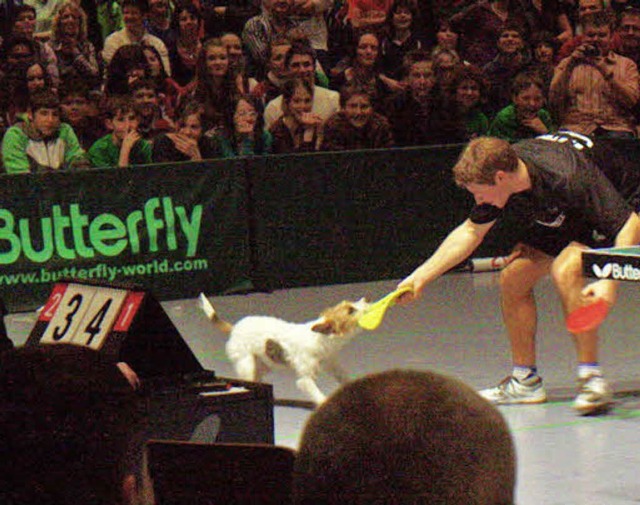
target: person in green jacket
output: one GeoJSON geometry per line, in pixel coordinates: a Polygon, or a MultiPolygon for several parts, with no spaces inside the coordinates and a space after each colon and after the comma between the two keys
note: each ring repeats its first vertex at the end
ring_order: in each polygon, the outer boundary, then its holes
{"type": "Polygon", "coordinates": [[[33,173],[76,168],[86,168],[90,166],[85,152],[82,148],[72,127],[60,121],[60,102],[57,96],[50,90],[43,90],[31,96],[28,108],[26,120],[18,123],[8,129],[5,134],[2,141],[2,158],[4,169],[7,174],[33,173]]]}
{"type": "Polygon", "coordinates": [[[543,107],[545,103],[544,88],[544,83],[537,74],[525,72],[515,76],[512,86],[512,103],[498,112],[491,124],[489,131],[489,135],[513,142],[555,131],[556,129],[550,113],[543,107]]]}
{"type": "Polygon", "coordinates": [[[152,163],[152,151],[151,144],[146,140],[142,138],[138,130],[140,117],[132,101],[125,97],[112,97],[107,101],[105,113],[105,125],[110,132],[96,141],[90,148],[88,154],[93,167],[126,167],[132,165],[152,163]]]}

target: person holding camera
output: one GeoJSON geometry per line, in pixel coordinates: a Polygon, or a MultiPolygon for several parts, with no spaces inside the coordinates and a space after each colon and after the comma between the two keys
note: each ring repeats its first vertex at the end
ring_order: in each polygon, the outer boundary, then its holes
{"type": "Polygon", "coordinates": [[[552,111],[556,114],[561,128],[596,137],[619,138],[635,138],[637,122],[633,112],[640,95],[640,89],[638,67],[634,61],[611,50],[611,41],[615,19],[609,12],[604,12],[585,14],[580,20],[583,33],[583,42],[567,57],[562,60],[555,69],[550,88],[549,99],[552,111]]]}

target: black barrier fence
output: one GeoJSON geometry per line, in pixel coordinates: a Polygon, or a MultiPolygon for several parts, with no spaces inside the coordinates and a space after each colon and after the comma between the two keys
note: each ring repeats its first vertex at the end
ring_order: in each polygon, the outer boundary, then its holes
{"type": "MultiPolygon", "coordinates": [[[[431,253],[452,227],[464,219],[472,203],[470,195],[454,185],[450,170],[462,146],[454,146],[257,157],[190,163],[30,175],[3,176],[0,197],[0,295],[10,312],[32,309],[42,304],[54,283],[66,278],[141,285],[162,300],[190,297],[201,291],[213,294],[389,279],[406,275],[431,253]]],[[[487,239],[480,254],[493,255],[504,253],[510,236],[499,231],[487,239]]]]}

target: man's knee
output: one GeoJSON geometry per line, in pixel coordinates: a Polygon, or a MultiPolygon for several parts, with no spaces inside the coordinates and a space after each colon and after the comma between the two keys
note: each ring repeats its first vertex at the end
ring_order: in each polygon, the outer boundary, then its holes
{"type": "Polygon", "coordinates": [[[577,279],[582,277],[582,252],[584,248],[577,245],[570,245],[563,250],[554,261],[551,268],[551,275],[553,280],[556,285],[561,285],[569,282],[573,282],[577,279]]]}

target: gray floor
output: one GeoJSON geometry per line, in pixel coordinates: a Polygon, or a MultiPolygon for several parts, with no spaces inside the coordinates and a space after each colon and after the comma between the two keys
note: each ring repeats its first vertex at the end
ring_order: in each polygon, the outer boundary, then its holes
{"type": "MultiPolygon", "coordinates": [[[[518,505],[610,505],[640,503],[640,392],[640,350],[638,339],[640,317],[636,309],[640,294],[637,287],[627,283],[621,287],[619,302],[603,328],[602,362],[606,375],[617,394],[617,406],[611,414],[600,417],[576,417],[569,408],[574,386],[574,354],[571,339],[564,331],[557,299],[550,283],[544,282],[538,292],[540,311],[538,346],[540,369],[553,400],[545,405],[500,408],[513,431],[518,451],[518,505]]],[[[498,308],[497,273],[458,273],[445,276],[429,287],[421,301],[408,306],[391,308],[379,329],[359,335],[341,354],[341,361],[354,377],[391,368],[431,369],[456,376],[476,388],[492,386],[510,370],[509,351],[498,308]]],[[[302,321],[313,318],[324,308],[342,299],[353,299],[364,296],[374,301],[395,288],[395,280],[371,283],[308,288],[257,294],[211,298],[220,314],[231,321],[250,314],[274,315],[292,321],[302,321]]],[[[224,338],[214,332],[197,308],[194,299],[163,303],[167,312],[204,366],[222,376],[233,377],[234,373],[224,354],[224,338]]],[[[295,448],[305,421],[311,412],[307,409],[279,406],[276,410],[276,443],[295,448]]],[[[291,374],[268,375],[278,400],[307,400],[294,386],[291,374]]],[[[8,334],[20,345],[35,322],[34,314],[17,314],[7,317],[8,334]]],[[[319,383],[327,393],[337,386],[328,378],[319,383]]]]}

